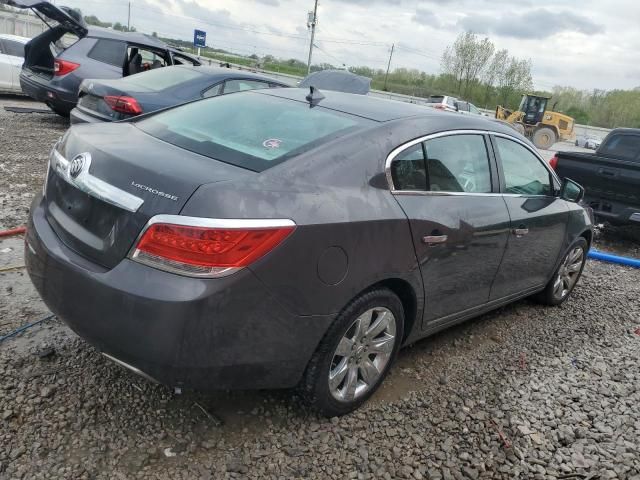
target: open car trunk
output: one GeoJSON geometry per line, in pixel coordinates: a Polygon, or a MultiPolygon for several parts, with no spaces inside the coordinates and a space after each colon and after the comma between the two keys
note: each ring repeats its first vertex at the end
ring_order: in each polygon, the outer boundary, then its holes
{"type": "Polygon", "coordinates": [[[22,69],[27,69],[39,75],[51,78],[54,73],[54,58],[64,51],[69,43],[64,35],[70,34],[78,38],[84,38],[88,33],[88,29],[82,18],[74,11],[66,7],[58,7],[46,1],[30,0],[10,0],[5,3],[17,8],[30,9],[50,27],[25,45],[25,60],[22,69]]]}

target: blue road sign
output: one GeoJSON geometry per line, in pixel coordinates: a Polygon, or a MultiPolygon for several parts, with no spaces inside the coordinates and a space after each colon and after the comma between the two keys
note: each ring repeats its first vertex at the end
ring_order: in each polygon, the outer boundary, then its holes
{"type": "Polygon", "coordinates": [[[206,31],[194,30],[194,46],[197,47],[206,47],[206,31]]]}

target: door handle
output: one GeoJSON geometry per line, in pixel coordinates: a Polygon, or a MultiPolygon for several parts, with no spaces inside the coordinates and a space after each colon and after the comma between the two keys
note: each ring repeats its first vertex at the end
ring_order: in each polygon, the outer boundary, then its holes
{"type": "Polygon", "coordinates": [[[428,245],[433,246],[445,243],[449,240],[447,235],[432,235],[430,236],[425,236],[421,239],[423,243],[428,245]]]}
{"type": "Polygon", "coordinates": [[[520,238],[528,234],[529,233],[529,229],[523,226],[520,227],[512,230],[514,235],[518,238],[520,238]]]}

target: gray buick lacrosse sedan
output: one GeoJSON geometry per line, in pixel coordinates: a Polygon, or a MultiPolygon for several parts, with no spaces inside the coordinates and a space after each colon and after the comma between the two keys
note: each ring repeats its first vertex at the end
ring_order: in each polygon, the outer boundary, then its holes
{"type": "Polygon", "coordinates": [[[108,358],[150,379],[174,387],[202,389],[297,388],[319,412],[329,416],[349,413],[367,400],[382,383],[402,346],[523,297],[534,296],[546,305],[557,305],[567,300],[581,274],[592,238],[591,213],[579,203],[585,191],[571,180],[560,180],[531,144],[509,127],[481,117],[449,114],[420,106],[343,93],[269,88],[203,100],[118,123],[73,126],[52,150],[45,187],[32,206],[25,247],[29,275],[49,308],[108,358]]]}

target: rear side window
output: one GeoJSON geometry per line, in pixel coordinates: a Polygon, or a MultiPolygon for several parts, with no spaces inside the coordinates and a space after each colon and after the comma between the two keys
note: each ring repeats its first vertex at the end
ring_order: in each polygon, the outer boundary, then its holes
{"type": "Polygon", "coordinates": [[[492,192],[490,166],[484,138],[480,135],[453,135],[429,140],[424,143],[425,147],[429,185],[429,191],[480,193],[488,193],[492,192]]]}
{"type": "Polygon", "coordinates": [[[614,135],[601,146],[600,153],[610,156],[627,160],[635,160],[640,152],[640,136],[630,135],[614,135]]]}
{"type": "Polygon", "coordinates": [[[104,39],[99,39],[89,53],[88,57],[101,62],[119,67],[122,67],[125,57],[125,43],[120,41],[104,39]]]}
{"type": "Polygon", "coordinates": [[[392,179],[395,190],[410,191],[427,191],[427,185],[426,166],[422,142],[409,148],[398,155],[394,160],[391,166],[392,179]]]}
{"type": "Polygon", "coordinates": [[[225,82],[224,90],[224,94],[232,93],[249,90],[268,88],[269,84],[266,82],[250,80],[242,79],[235,80],[229,80],[225,82]]]}
{"type": "Polygon", "coordinates": [[[7,55],[17,57],[24,58],[24,44],[17,42],[4,39],[6,40],[0,40],[0,50],[7,55]]]}
{"type": "Polygon", "coordinates": [[[173,54],[173,61],[174,65],[181,65],[196,66],[199,64],[194,60],[193,60],[188,57],[177,54],[173,54]]]}
{"type": "Polygon", "coordinates": [[[138,128],[159,139],[193,152],[247,169],[259,172],[283,162],[312,148],[371,123],[372,121],[319,107],[309,108],[310,104],[253,92],[244,92],[231,95],[223,95],[184,105],[158,114],[137,122],[138,128]]]}
{"type": "Polygon", "coordinates": [[[500,137],[495,137],[495,140],[498,152],[502,165],[505,184],[506,189],[505,193],[527,195],[552,195],[551,182],[551,174],[538,158],[530,151],[519,143],[500,137]]]}

